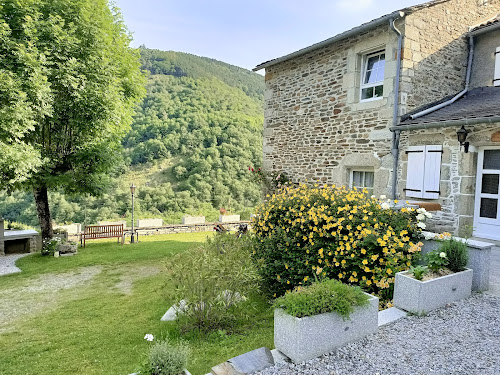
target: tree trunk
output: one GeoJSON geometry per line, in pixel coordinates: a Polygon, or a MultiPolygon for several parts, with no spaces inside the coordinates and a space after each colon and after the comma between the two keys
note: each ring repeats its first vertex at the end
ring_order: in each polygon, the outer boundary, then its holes
{"type": "Polygon", "coordinates": [[[36,187],[33,189],[34,197],[36,205],[38,217],[42,233],[42,240],[53,238],[53,231],[51,217],[49,207],[47,189],[44,185],[43,187],[36,187]]]}

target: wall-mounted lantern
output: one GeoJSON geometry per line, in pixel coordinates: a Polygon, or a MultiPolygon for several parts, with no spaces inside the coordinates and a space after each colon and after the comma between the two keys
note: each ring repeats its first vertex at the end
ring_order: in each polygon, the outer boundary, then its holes
{"type": "Polygon", "coordinates": [[[464,152],[467,153],[468,153],[469,147],[469,142],[466,142],[466,140],[467,136],[470,131],[466,130],[463,124],[462,127],[455,133],[457,133],[457,137],[460,144],[460,146],[464,146],[464,152]]]}

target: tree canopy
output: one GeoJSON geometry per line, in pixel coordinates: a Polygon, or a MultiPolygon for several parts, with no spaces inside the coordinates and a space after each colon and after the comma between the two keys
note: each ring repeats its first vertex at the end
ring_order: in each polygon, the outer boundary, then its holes
{"type": "Polygon", "coordinates": [[[4,0],[0,4],[0,91],[0,145],[12,159],[0,164],[1,171],[10,188],[26,188],[34,190],[43,236],[47,237],[49,229],[42,221],[42,215],[50,223],[46,190],[57,189],[71,194],[80,193],[96,194],[103,190],[107,175],[121,154],[120,141],[129,128],[135,104],[143,95],[144,78],[140,70],[139,53],[129,48],[130,36],[117,9],[109,7],[107,0],[47,0],[29,1],[4,0]],[[11,163],[17,158],[25,161],[17,167],[11,163]],[[41,212],[42,205],[46,206],[46,212],[41,212]]]}

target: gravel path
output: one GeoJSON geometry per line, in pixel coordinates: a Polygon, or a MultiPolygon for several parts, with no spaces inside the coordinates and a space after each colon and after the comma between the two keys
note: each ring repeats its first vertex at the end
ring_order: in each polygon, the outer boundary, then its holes
{"type": "Polygon", "coordinates": [[[0,256],[0,276],[15,273],[22,272],[20,271],[22,270],[15,266],[15,263],[18,259],[31,254],[28,253],[24,253],[20,254],[11,254],[3,256],[0,256]]]}
{"type": "Polygon", "coordinates": [[[492,375],[500,375],[500,297],[483,294],[476,294],[470,298],[435,311],[424,317],[411,316],[380,328],[378,332],[358,342],[346,346],[331,353],[301,364],[288,364],[269,368],[259,373],[261,375],[291,375],[299,374],[322,375],[492,375]]]}

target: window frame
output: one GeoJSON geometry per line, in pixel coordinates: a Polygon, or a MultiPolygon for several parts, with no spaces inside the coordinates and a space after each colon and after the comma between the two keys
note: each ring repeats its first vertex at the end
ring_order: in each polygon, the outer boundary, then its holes
{"type": "Polygon", "coordinates": [[[385,68],[385,63],[387,62],[385,49],[380,49],[373,52],[366,53],[362,55],[361,62],[362,66],[360,80],[360,85],[359,98],[360,102],[368,102],[373,101],[380,100],[384,98],[384,90],[385,68]],[[366,74],[368,69],[368,62],[370,58],[375,56],[379,56],[384,54],[384,76],[381,81],[371,83],[364,84],[366,74]],[[380,96],[363,99],[363,90],[373,87],[374,91],[376,87],[380,86],[382,87],[382,95],[380,96]]]}
{"type": "Polygon", "coordinates": [[[372,196],[374,192],[375,180],[375,174],[373,169],[367,168],[353,168],[349,170],[349,186],[351,190],[355,187],[359,190],[365,189],[366,187],[369,191],[371,188],[372,196]],[[356,186],[353,186],[354,182],[354,172],[362,172],[363,174],[363,185],[365,185],[366,181],[366,173],[372,173],[373,175],[373,186],[369,187],[365,186],[360,187],[356,186]]]}
{"type": "Polygon", "coordinates": [[[495,49],[494,57],[495,56],[494,72],[493,81],[493,86],[497,87],[500,86],[500,46],[495,49]]]}

